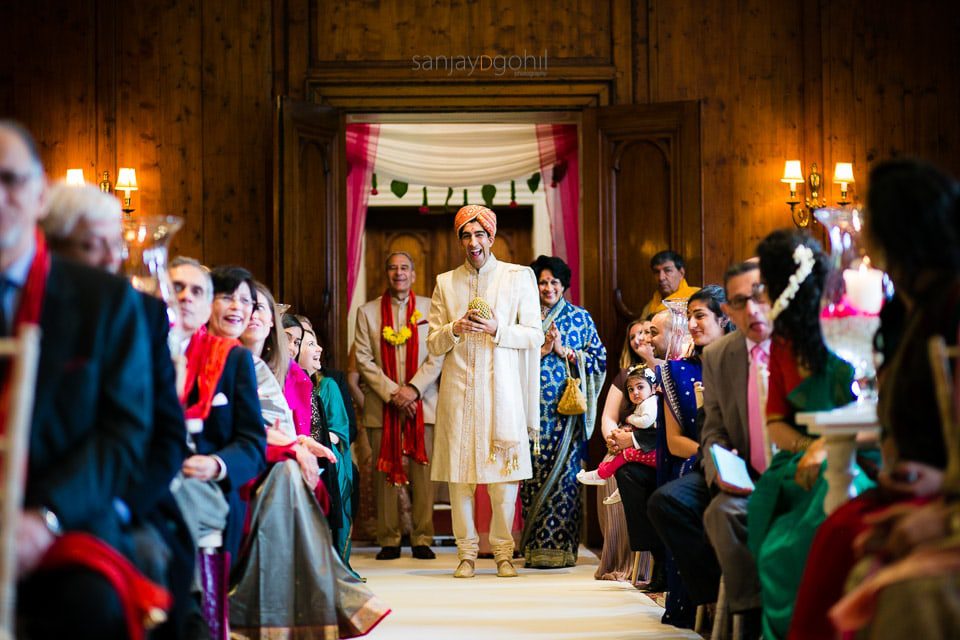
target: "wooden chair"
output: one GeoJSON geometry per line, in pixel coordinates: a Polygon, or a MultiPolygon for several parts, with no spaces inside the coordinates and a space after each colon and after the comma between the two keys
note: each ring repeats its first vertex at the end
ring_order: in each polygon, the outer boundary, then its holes
{"type": "Polygon", "coordinates": [[[931,364],[936,396],[941,419],[944,441],[948,457],[948,464],[944,479],[944,492],[956,495],[960,490],[960,416],[960,378],[955,379],[951,365],[951,361],[960,367],[960,346],[948,346],[943,336],[936,335],[928,340],[928,353],[931,364]]]}
{"type": "Polygon", "coordinates": [[[5,395],[0,402],[6,402],[7,409],[3,425],[0,425],[0,524],[0,639],[14,638],[16,582],[16,531],[23,495],[28,437],[32,416],[40,340],[40,329],[35,325],[24,325],[16,338],[0,338],[0,360],[5,361],[0,366],[9,366],[9,384],[0,393],[5,395]]]}

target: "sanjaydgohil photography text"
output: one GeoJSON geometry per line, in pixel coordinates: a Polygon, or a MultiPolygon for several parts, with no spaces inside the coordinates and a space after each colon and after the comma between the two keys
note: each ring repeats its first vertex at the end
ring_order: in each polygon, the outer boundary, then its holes
{"type": "Polygon", "coordinates": [[[412,60],[412,71],[444,72],[450,77],[455,73],[471,76],[476,72],[492,72],[496,76],[502,76],[509,72],[516,76],[546,76],[548,69],[548,53],[545,48],[541,55],[533,55],[524,50],[522,54],[506,55],[478,55],[474,56],[458,55],[413,55],[412,60]]]}

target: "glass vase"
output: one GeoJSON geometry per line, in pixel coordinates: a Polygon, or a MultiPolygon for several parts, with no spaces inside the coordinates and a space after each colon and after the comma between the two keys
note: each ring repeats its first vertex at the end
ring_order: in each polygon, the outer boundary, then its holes
{"type": "Polygon", "coordinates": [[[167,315],[170,326],[168,342],[174,354],[179,352],[181,340],[177,297],[168,273],[168,254],[170,240],[183,224],[183,219],[175,216],[137,216],[123,221],[125,248],[124,272],[134,288],[145,293],[162,299],[167,304],[167,315]]]}
{"type": "Polygon", "coordinates": [[[669,330],[665,360],[676,360],[684,357],[689,353],[692,343],[688,325],[687,310],[688,299],[682,299],[662,300],[663,304],[671,313],[671,322],[669,330]]]}
{"type": "Polygon", "coordinates": [[[827,347],[855,368],[854,393],[860,401],[876,399],[876,372],[874,348],[874,337],[880,325],[879,313],[885,301],[884,272],[872,267],[863,247],[861,235],[862,219],[860,211],[855,208],[827,208],[817,210],[814,215],[827,231],[830,244],[830,270],[825,283],[821,301],[820,324],[827,347]]]}

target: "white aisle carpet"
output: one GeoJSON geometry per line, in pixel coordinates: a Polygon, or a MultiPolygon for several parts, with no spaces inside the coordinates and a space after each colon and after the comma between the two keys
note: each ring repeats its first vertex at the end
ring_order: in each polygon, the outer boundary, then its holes
{"type": "Polygon", "coordinates": [[[494,560],[478,560],[476,578],[454,580],[452,573],[456,565],[456,550],[451,547],[433,547],[438,556],[435,561],[412,560],[409,548],[404,548],[402,559],[378,562],[373,558],[378,549],[354,548],[351,558],[351,565],[368,580],[367,584],[393,611],[367,637],[371,640],[559,640],[568,639],[611,640],[699,638],[698,634],[659,623],[663,610],[646,596],[625,582],[599,581],[592,578],[598,561],[595,555],[581,546],[578,565],[572,568],[549,570],[519,569],[519,578],[497,579],[494,560]]]}

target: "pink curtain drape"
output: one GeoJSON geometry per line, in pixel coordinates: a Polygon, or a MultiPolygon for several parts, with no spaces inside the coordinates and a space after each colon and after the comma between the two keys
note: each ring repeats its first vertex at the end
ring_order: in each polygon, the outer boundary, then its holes
{"type": "Polygon", "coordinates": [[[569,298],[574,304],[580,304],[579,203],[579,164],[578,133],[576,125],[546,125],[537,125],[536,129],[541,161],[541,177],[545,191],[547,207],[550,222],[553,254],[563,259],[570,267],[572,274],[569,298]]]}
{"type": "Polygon", "coordinates": [[[347,183],[347,307],[351,304],[361,264],[362,243],[366,216],[377,152],[377,142],[379,134],[379,124],[348,124],[346,133],[347,183]]]}

